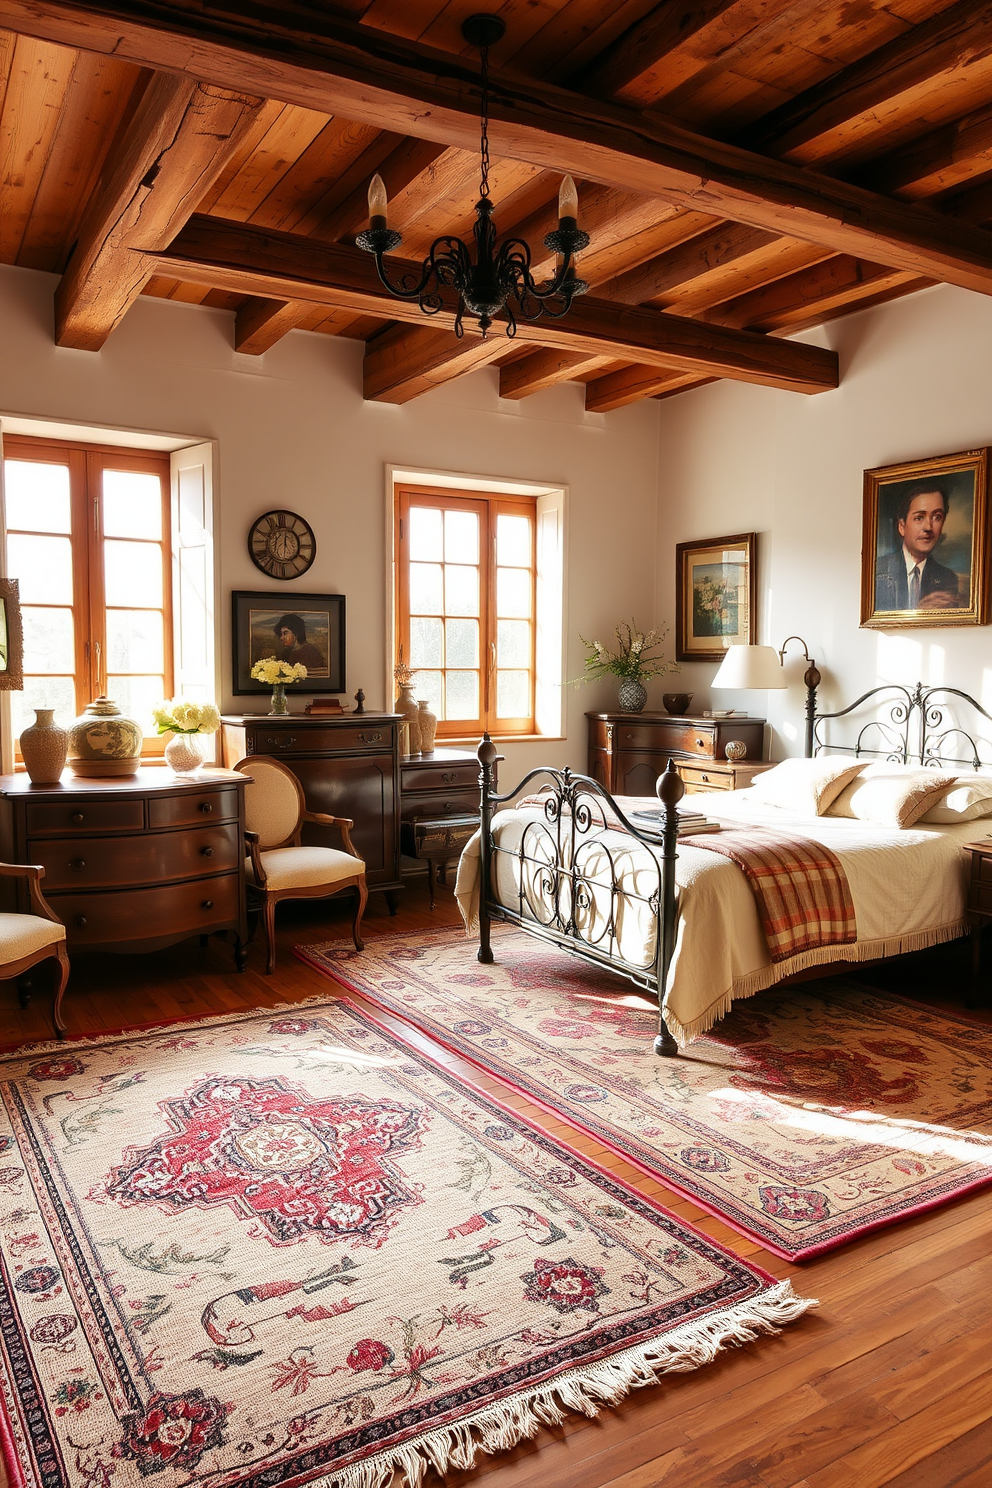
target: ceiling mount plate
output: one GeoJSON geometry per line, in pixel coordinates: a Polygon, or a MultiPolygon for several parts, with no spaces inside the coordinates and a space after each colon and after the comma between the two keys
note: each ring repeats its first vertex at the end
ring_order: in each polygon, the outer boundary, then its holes
{"type": "Polygon", "coordinates": [[[506,24],[500,16],[489,14],[476,14],[467,18],[462,24],[461,33],[466,43],[479,49],[494,45],[502,39],[506,30],[506,24]]]}

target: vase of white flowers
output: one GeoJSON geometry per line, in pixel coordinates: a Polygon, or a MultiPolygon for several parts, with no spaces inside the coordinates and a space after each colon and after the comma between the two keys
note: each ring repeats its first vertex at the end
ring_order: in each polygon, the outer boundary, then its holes
{"type": "Polygon", "coordinates": [[[589,681],[612,675],[620,679],[617,698],[620,712],[640,712],[648,699],[644,683],[649,678],[681,670],[676,663],[666,658],[661,646],[667,631],[665,625],[642,634],[632,622],[616,626],[617,649],[612,651],[598,641],[581,638],[588,651],[585,661],[585,675],[578,681],[589,681]]]}
{"type": "Polygon", "coordinates": [[[214,704],[173,699],[164,702],[151,711],[159,736],[170,732],[173,736],[165,746],[165,761],[177,776],[195,775],[204,763],[204,751],[203,736],[216,732],[220,725],[219,711],[214,704]]]}
{"type": "Polygon", "coordinates": [[[306,666],[301,663],[292,663],[272,657],[265,657],[256,662],[251,670],[251,677],[267,684],[272,688],[272,692],[269,716],[286,716],[289,712],[285,687],[306,678],[308,674],[306,666]]]}

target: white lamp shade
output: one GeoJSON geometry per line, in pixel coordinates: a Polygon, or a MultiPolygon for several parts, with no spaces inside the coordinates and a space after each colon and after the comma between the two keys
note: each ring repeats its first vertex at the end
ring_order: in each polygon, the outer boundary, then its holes
{"type": "Polygon", "coordinates": [[[784,689],[788,684],[777,652],[772,646],[738,644],[730,646],[711,684],[715,688],[754,689],[784,689]]]}

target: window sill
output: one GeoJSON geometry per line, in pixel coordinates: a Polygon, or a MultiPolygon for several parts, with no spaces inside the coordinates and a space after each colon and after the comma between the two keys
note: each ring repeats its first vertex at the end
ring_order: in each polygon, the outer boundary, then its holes
{"type": "MultiPolygon", "coordinates": [[[[506,744],[530,742],[564,742],[567,736],[538,734],[512,735],[489,734],[494,743],[506,744]]],[[[442,737],[438,735],[435,743],[440,746],[458,746],[473,745],[477,747],[480,741],[477,735],[459,737],[453,736],[442,737]]]]}

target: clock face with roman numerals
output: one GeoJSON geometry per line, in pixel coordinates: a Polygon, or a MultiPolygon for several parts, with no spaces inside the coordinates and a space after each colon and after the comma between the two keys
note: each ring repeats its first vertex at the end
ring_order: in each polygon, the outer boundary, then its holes
{"type": "Polygon", "coordinates": [[[275,579],[288,580],[299,576],[309,569],[315,559],[316,547],[314,534],[308,523],[298,515],[286,510],[275,510],[265,514],[252,525],[248,538],[249,553],[256,566],[265,574],[275,579]]]}

